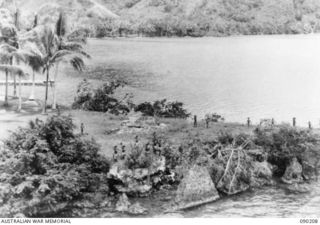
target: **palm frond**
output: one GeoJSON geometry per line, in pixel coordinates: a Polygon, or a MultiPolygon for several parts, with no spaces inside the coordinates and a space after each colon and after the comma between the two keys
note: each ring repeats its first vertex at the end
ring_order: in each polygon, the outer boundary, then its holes
{"type": "Polygon", "coordinates": [[[51,57],[49,61],[51,62],[49,63],[59,62],[57,61],[62,61],[64,57],[69,56],[67,55],[72,55],[75,53],[69,50],[58,50],[60,51],[56,51],[52,57],[51,57]]]}
{"type": "Polygon", "coordinates": [[[88,53],[84,51],[82,44],[75,42],[62,42],[60,46],[61,49],[64,50],[68,50],[83,56],[87,58],[91,58],[91,57],[88,53]]]}
{"type": "Polygon", "coordinates": [[[65,36],[66,32],[66,18],[63,12],[61,11],[59,15],[58,22],[57,20],[56,27],[56,34],[59,36],[57,37],[61,37],[65,36]]]}
{"type": "Polygon", "coordinates": [[[28,75],[22,70],[24,69],[18,66],[9,65],[5,64],[0,64],[0,71],[11,72],[9,73],[15,74],[21,77],[25,77],[28,75]]]}
{"type": "Polygon", "coordinates": [[[70,63],[74,69],[78,70],[79,71],[83,71],[84,67],[85,69],[85,64],[82,58],[80,57],[74,56],[76,57],[72,57],[70,60],[70,63]]]}

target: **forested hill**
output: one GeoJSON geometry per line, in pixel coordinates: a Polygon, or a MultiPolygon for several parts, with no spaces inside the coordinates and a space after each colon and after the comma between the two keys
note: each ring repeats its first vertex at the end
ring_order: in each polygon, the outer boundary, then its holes
{"type": "Polygon", "coordinates": [[[310,33],[320,31],[320,0],[51,0],[49,4],[47,0],[0,0],[0,6],[4,7],[11,8],[15,5],[21,10],[22,21],[27,28],[31,22],[35,12],[39,14],[39,19],[43,22],[54,20],[57,16],[59,10],[64,9],[67,13],[70,26],[75,27],[79,27],[87,29],[90,35],[99,37],[108,36],[142,35],[147,36],[219,36],[238,35],[261,34],[283,34],[310,33]]]}
{"type": "Polygon", "coordinates": [[[266,34],[305,33],[316,32],[320,30],[320,0],[124,0],[120,1],[114,0],[102,0],[105,5],[124,19],[132,21],[132,24],[122,24],[125,29],[127,25],[130,29],[134,29],[138,32],[153,34],[158,36],[163,35],[189,35],[200,36],[205,35],[218,36],[244,34],[266,34]]]}

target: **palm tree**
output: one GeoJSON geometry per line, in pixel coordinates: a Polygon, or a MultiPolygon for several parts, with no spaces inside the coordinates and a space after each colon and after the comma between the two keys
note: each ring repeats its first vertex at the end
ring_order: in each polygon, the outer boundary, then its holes
{"type": "Polygon", "coordinates": [[[30,53],[28,56],[27,62],[28,66],[32,69],[32,84],[31,91],[29,99],[31,101],[35,100],[34,91],[35,93],[35,73],[40,73],[41,69],[43,69],[43,64],[41,56],[42,55],[39,51],[35,43],[28,42],[28,43],[24,45],[24,48],[30,52],[30,53]]]}
{"type": "Polygon", "coordinates": [[[46,86],[44,103],[43,108],[43,113],[46,113],[47,109],[48,92],[50,73],[50,69],[58,63],[63,62],[68,62],[72,65],[74,69],[81,71],[84,67],[84,63],[81,52],[69,50],[68,48],[62,48],[64,49],[59,48],[60,44],[59,40],[57,36],[51,27],[47,26],[39,26],[31,31],[34,37],[33,40],[36,44],[39,51],[30,50],[31,54],[37,55],[40,57],[40,61],[43,67],[43,71],[46,76],[46,86]]]}
{"type": "MultiPolygon", "coordinates": [[[[28,65],[31,67],[32,71],[32,84],[31,93],[29,99],[31,101],[32,101],[36,98],[34,97],[35,87],[35,73],[40,71],[43,67],[41,59],[41,53],[39,53],[39,52],[36,45],[35,44],[31,42],[27,42],[27,45],[23,47],[31,49],[33,54],[29,56],[28,61],[28,65]]],[[[33,30],[38,24],[38,16],[39,15],[35,14],[34,20],[32,28],[33,30]]]]}
{"type": "MultiPolygon", "coordinates": [[[[58,39],[58,49],[61,50],[68,50],[69,52],[73,52],[79,56],[79,57],[83,57],[90,58],[90,57],[83,49],[83,45],[86,41],[86,40],[85,36],[81,35],[73,35],[73,33],[77,32],[76,30],[72,32],[68,35],[67,34],[66,18],[64,13],[60,12],[58,21],[57,22],[55,28],[55,34],[57,35],[58,39]]],[[[59,71],[59,67],[60,63],[58,62],[57,61],[56,65],[54,77],[53,94],[53,102],[52,109],[56,110],[56,106],[57,102],[56,100],[57,90],[57,79],[59,71]]],[[[80,68],[77,68],[77,63],[75,63],[75,64],[71,62],[73,67],[78,70],[80,68]]]]}
{"type": "Polygon", "coordinates": [[[12,46],[8,44],[1,44],[0,47],[0,56],[1,62],[4,64],[0,64],[0,70],[5,71],[6,75],[6,80],[5,97],[5,101],[4,105],[8,107],[8,74],[9,72],[15,76],[18,75],[19,83],[19,104],[18,111],[22,110],[21,109],[22,102],[21,93],[21,77],[26,75],[23,71],[19,66],[20,61],[26,62],[26,59],[28,54],[27,52],[16,47],[12,46]],[[12,65],[15,60],[16,65],[12,65]]]}

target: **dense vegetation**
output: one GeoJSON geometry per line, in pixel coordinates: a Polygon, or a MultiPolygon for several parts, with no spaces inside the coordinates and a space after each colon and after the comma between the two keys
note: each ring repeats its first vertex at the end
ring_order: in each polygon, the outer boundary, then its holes
{"type": "Polygon", "coordinates": [[[149,102],[145,102],[140,104],[135,107],[135,111],[137,112],[141,112],[146,116],[155,116],[165,118],[186,118],[190,116],[190,112],[189,114],[183,107],[183,103],[181,102],[170,102],[165,99],[161,100],[159,100],[152,102],[154,103],[149,102]]]}
{"type": "Polygon", "coordinates": [[[127,94],[121,99],[114,96],[116,89],[124,85],[124,83],[119,81],[112,81],[109,83],[105,83],[98,88],[94,88],[92,84],[85,79],[78,86],[76,96],[74,102],[72,106],[75,109],[79,109],[91,111],[106,112],[113,114],[126,114],[130,111],[132,107],[131,98],[129,94],[127,94]]]}
{"type": "Polygon", "coordinates": [[[317,0],[283,0],[279,1],[273,0],[217,0],[213,1],[201,0],[194,1],[188,0],[163,0],[159,1],[147,0],[130,0],[122,1],[104,0],[106,6],[113,10],[120,15],[120,19],[102,22],[96,25],[95,36],[123,36],[131,34],[150,36],[214,36],[274,34],[290,34],[318,32],[320,29],[319,22],[320,16],[319,12],[320,4],[317,0]]]}
{"type": "Polygon", "coordinates": [[[87,140],[75,133],[73,123],[71,117],[65,117],[51,116],[46,121],[36,120],[31,122],[27,128],[21,128],[16,131],[5,141],[5,145],[1,147],[1,158],[0,169],[1,173],[0,184],[1,187],[0,192],[1,199],[0,206],[0,213],[1,217],[10,217],[17,216],[22,214],[29,217],[48,217],[60,215],[71,216],[71,212],[76,208],[74,204],[78,201],[82,200],[92,193],[108,193],[108,186],[106,176],[109,170],[109,164],[108,160],[99,154],[99,145],[93,140],[87,140]]]}
{"type": "Polygon", "coordinates": [[[145,116],[159,117],[166,118],[186,118],[190,116],[190,115],[184,107],[182,102],[174,101],[176,102],[170,102],[165,99],[156,101],[152,103],[150,102],[146,102],[136,105],[132,101],[133,96],[128,93],[121,97],[117,96],[115,93],[118,88],[123,87],[125,83],[117,80],[102,84],[99,88],[94,88],[92,84],[85,79],[78,85],[76,96],[73,103],[72,108],[76,109],[80,109],[89,111],[106,112],[117,115],[122,114],[126,114],[133,110],[137,112],[141,112],[145,116]]]}
{"type": "MultiPolygon", "coordinates": [[[[23,1],[19,0],[16,4],[21,7],[23,22],[20,27],[25,29],[29,29],[33,21],[33,15],[26,13],[38,11],[39,19],[39,24],[56,21],[59,9],[63,8],[70,18],[69,22],[69,26],[75,28],[79,28],[89,35],[97,37],[134,35],[151,36],[217,36],[240,35],[281,34],[290,34],[319,32],[320,28],[319,24],[320,18],[320,2],[316,0],[199,0],[126,0],[122,1],[110,0],[94,1],[96,0],[54,1],[52,5],[47,5],[43,8],[43,2],[33,0],[23,1]]],[[[13,1],[7,1],[2,4],[0,0],[0,5],[4,7],[13,8],[13,1]]]]}

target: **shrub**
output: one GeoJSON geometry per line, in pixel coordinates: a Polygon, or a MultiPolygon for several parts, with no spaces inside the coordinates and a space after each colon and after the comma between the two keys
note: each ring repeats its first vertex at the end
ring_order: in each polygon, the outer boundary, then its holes
{"type": "MultiPolygon", "coordinates": [[[[273,129],[265,129],[257,128],[254,133],[255,134],[254,141],[256,145],[260,146],[267,151],[268,155],[268,161],[272,164],[277,166],[279,170],[277,170],[275,175],[282,176],[287,166],[293,158],[297,158],[300,163],[304,166],[303,163],[305,156],[310,153],[313,153],[319,162],[320,158],[320,154],[318,146],[319,144],[319,140],[317,136],[308,130],[297,129],[289,126],[281,126],[273,129]]],[[[311,159],[305,159],[308,161],[311,159]]]]}
{"type": "Polygon", "coordinates": [[[74,102],[72,106],[75,109],[81,109],[90,111],[107,112],[118,115],[121,114],[127,114],[132,106],[131,99],[132,98],[128,93],[120,100],[114,96],[116,89],[123,86],[125,82],[117,81],[113,81],[109,83],[105,83],[95,90],[90,83],[86,79],[78,85],[77,94],[75,98],[74,102]]]}
{"type": "Polygon", "coordinates": [[[106,176],[109,169],[109,163],[104,157],[99,154],[99,147],[94,140],[86,140],[74,134],[74,126],[71,118],[63,116],[51,116],[45,122],[40,120],[32,121],[27,128],[20,128],[7,139],[3,148],[0,154],[1,159],[0,168],[1,173],[0,182],[0,186],[7,187],[4,189],[0,189],[0,196],[5,196],[0,203],[0,216],[5,217],[13,217],[17,214],[21,213],[28,217],[45,217],[58,216],[63,211],[67,216],[72,210],[72,204],[76,201],[80,201],[86,193],[91,193],[94,191],[99,191],[107,192],[108,188],[106,176]]]}
{"type": "Polygon", "coordinates": [[[186,118],[190,116],[190,112],[189,114],[186,109],[183,108],[183,103],[177,101],[173,102],[169,102],[165,99],[161,100],[158,100],[152,103],[150,102],[145,102],[136,106],[135,109],[136,113],[138,111],[143,113],[143,115],[148,116],[154,116],[166,118],[186,118]]]}
{"type": "Polygon", "coordinates": [[[216,113],[211,113],[213,114],[206,114],[205,116],[205,120],[211,122],[223,122],[225,120],[224,117],[223,117],[220,115],[216,113]]]}

